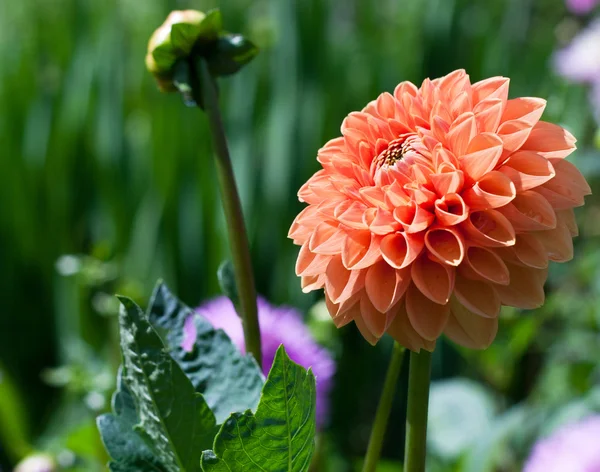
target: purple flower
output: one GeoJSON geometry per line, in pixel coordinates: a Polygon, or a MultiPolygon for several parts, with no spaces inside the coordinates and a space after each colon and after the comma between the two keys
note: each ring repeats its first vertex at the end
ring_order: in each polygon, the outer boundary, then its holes
{"type": "Polygon", "coordinates": [[[540,440],[534,447],[530,456],[525,465],[524,472],[600,472],[600,414],[585,419],[577,423],[569,424],[560,428],[548,437],[540,440]]]}
{"type": "MultiPolygon", "coordinates": [[[[311,367],[316,379],[316,415],[317,425],[320,429],[326,424],[329,410],[329,396],[335,371],[335,364],[329,353],[316,343],[308,329],[304,324],[300,313],[294,308],[282,306],[276,308],[259,296],[257,301],[261,335],[263,362],[262,368],[265,375],[269,373],[277,348],[283,344],[289,357],[295,362],[306,368],[311,367]]],[[[201,305],[196,311],[217,328],[223,329],[240,351],[245,352],[245,347],[242,324],[231,301],[226,297],[218,297],[201,305]]],[[[195,328],[189,317],[184,328],[184,339],[181,347],[189,351],[192,349],[195,337],[195,328]]]]}
{"type": "Polygon", "coordinates": [[[593,10],[593,9],[600,1],[600,0],[567,0],[566,4],[569,10],[576,14],[586,14],[593,10]]]}

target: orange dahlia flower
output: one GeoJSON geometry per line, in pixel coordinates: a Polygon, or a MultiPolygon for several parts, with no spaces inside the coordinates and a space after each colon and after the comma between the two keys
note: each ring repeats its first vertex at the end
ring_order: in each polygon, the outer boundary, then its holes
{"type": "Polygon", "coordinates": [[[354,321],[364,337],[374,345],[386,332],[410,350],[433,350],[437,338],[443,333],[458,344],[472,348],[486,348],[496,335],[501,304],[527,309],[542,306],[548,261],[563,262],[573,258],[572,238],[578,232],[572,208],[582,205],[590,188],[580,173],[565,157],[575,150],[575,138],[562,127],[540,120],[546,103],[540,98],[508,98],[509,78],[495,77],[472,84],[466,72],[459,70],[436,80],[426,79],[419,89],[410,82],[399,83],[393,94],[383,93],[359,112],[350,113],[341,125],[342,136],[329,141],[317,154],[322,167],[299,191],[299,200],[310,204],[296,217],[288,235],[301,247],[296,266],[304,292],[324,288],[329,312],[338,327],[354,321]]]}

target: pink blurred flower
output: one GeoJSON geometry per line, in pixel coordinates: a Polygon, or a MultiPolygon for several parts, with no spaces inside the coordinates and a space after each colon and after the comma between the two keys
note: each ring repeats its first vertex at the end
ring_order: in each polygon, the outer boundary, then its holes
{"type": "Polygon", "coordinates": [[[600,1],[600,0],[567,0],[566,3],[569,10],[576,14],[586,14],[593,10],[593,9],[600,1]]]}
{"type": "Polygon", "coordinates": [[[548,437],[540,440],[534,447],[530,456],[526,462],[523,472],[600,472],[600,414],[585,419],[577,423],[569,424],[560,428],[548,437]]]}
{"type": "MultiPolygon", "coordinates": [[[[259,296],[257,301],[261,335],[263,362],[262,368],[266,377],[271,367],[278,347],[283,344],[289,357],[295,362],[306,368],[311,367],[316,379],[317,396],[316,411],[317,426],[321,428],[326,424],[329,410],[329,396],[335,371],[335,364],[329,353],[314,340],[310,332],[302,320],[301,314],[294,308],[282,306],[276,308],[259,296]]],[[[207,302],[197,308],[196,312],[206,319],[216,328],[223,329],[232,341],[244,353],[245,347],[242,324],[229,298],[222,296],[207,302]]],[[[190,318],[186,321],[182,347],[188,351],[192,349],[195,338],[195,327],[190,318]]]]}

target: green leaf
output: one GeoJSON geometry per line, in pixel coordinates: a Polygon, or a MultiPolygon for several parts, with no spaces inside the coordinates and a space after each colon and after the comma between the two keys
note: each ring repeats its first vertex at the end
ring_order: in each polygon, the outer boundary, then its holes
{"type": "Polygon", "coordinates": [[[258,49],[253,43],[243,36],[238,34],[225,34],[218,39],[207,59],[210,71],[213,76],[227,76],[235,73],[252,60],[258,53],[258,49]]]}
{"type": "Polygon", "coordinates": [[[210,323],[200,316],[194,316],[193,321],[187,328],[195,332],[195,343],[191,352],[184,350],[182,346],[184,339],[184,325],[193,312],[170,292],[164,283],[159,283],[154,290],[148,310],[148,318],[153,325],[166,331],[165,336],[170,353],[193,384],[197,392],[201,393],[215,415],[218,422],[222,423],[232,412],[256,409],[264,382],[261,370],[252,355],[242,355],[237,348],[222,330],[215,330],[210,323]]]}
{"type": "Polygon", "coordinates": [[[233,265],[230,260],[224,260],[218,268],[217,274],[220,286],[223,293],[232,301],[233,305],[237,308],[239,304],[239,296],[235,279],[235,275],[233,265]]]}
{"type": "Polygon", "coordinates": [[[289,359],[282,345],[276,353],[273,365],[263,389],[261,399],[255,415],[250,411],[232,414],[222,426],[215,439],[213,451],[205,451],[202,456],[202,468],[204,472],[239,471],[257,471],[298,472],[308,470],[315,445],[315,378],[313,374],[289,359]]]}
{"type": "Polygon", "coordinates": [[[121,347],[124,361],[125,382],[130,390],[138,411],[140,423],[135,429],[151,445],[164,469],[169,472],[185,471],[189,472],[198,471],[201,451],[209,447],[216,430],[215,418],[203,397],[194,391],[194,387],[179,366],[168,354],[159,336],[149,323],[140,308],[128,298],[119,297],[122,304],[119,320],[120,324],[121,347]]]}
{"type": "Polygon", "coordinates": [[[223,27],[222,24],[222,17],[221,13],[219,9],[215,8],[207,12],[204,20],[200,23],[199,28],[198,38],[202,40],[208,42],[216,40],[221,32],[223,27]]]}
{"type": "Polygon", "coordinates": [[[128,470],[133,472],[138,471],[168,471],[160,463],[156,455],[139,434],[133,429],[139,422],[133,397],[123,380],[122,370],[118,373],[117,390],[113,396],[112,407],[114,413],[101,415],[97,420],[97,425],[106,449],[109,454],[114,461],[109,466],[112,471],[128,470]]]}

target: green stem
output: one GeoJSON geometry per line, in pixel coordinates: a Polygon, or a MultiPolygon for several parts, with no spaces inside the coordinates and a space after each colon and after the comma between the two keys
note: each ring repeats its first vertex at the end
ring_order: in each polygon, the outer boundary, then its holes
{"type": "Polygon", "coordinates": [[[424,350],[419,353],[411,352],[410,358],[406,434],[404,472],[425,472],[428,409],[432,353],[424,350]]]}
{"type": "Polygon", "coordinates": [[[209,120],[210,128],[216,155],[216,167],[223,207],[228,228],[229,238],[236,283],[239,296],[240,315],[242,319],[246,350],[253,355],[260,366],[262,362],[260,335],[260,330],[257,312],[256,293],[246,230],[243,215],[225,135],[216,92],[216,84],[208,69],[206,62],[201,59],[198,63],[202,102],[209,120]]]}
{"type": "Polygon", "coordinates": [[[363,472],[375,472],[382,448],[385,433],[396,389],[398,379],[400,372],[405,349],[395,341],[383,388],[372,429],[363,468],[363,472]]]}

